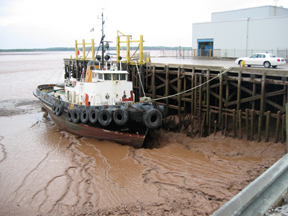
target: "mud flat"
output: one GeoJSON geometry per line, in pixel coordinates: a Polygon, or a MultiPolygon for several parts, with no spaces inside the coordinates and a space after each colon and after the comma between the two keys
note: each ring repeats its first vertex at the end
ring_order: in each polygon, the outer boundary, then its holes
{"type": "Polygon", "coordinates": [[[191,138],[182,133],[177,133],[160,130],[154,131],[147,140],[149,148],[136,149],[111,142],[81,137],[63,131],[54,124],[49,117],[43,118],[39,102],[31,100],[14,102],[1,102],[0,122],[1,126],[0,137],[0,215],[130,215],[209,215],[224,204],[285,154],[285,145],[280,143],[250,142],[229,137],[224,138],[220,133],[204,138],[191,138]]]}

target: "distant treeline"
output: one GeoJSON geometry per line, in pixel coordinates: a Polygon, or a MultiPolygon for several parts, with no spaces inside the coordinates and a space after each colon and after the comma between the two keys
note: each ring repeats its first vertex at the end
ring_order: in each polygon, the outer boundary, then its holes
{"type": "MultiPolygon", "coordinates": [[[[42,48],[24,49],[0,49],[0,52],[24,52],[43,51],[75,51],[75,48],[73,47],[56,47],[52,48],[42,48]]],[[[144,51],[147,50],[179,50],[179,47],[174,47],[156,46],[144,46],[144,51]]],[[[181,49],[189,50],[193,48],[190,47],[181,47],[181,49]]],[[[109,50],[116,50],[116,47],[110,47],[109,50]]],[[[136,47],[130,47],[131,50],[135,50],[138,48],[136,47]]],[[[92,47],[85,47],[86,51],[87,51],[92,47]]],[[[82,49],[83,48],[79,47],[80,51],[82,51],[82,49]]],[[[125,50],[127,48],[125,47],[121,47],[125,50]]],[[[99,47],[95,47],[95,50],[99,49],[97,48],[99,47]]]]}

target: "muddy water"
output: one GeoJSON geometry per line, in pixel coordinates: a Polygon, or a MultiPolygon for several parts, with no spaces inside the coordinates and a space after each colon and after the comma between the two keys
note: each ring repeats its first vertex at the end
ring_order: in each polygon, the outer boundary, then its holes
{"type": "Polygon", "coordinates": [[[167,132],[160,130],[151,133],[153,145],[158,147],[147,149],[136,149],[111,142],[76,136],[59,129],[50,118],[44,118],[40,110],[41,104],[32,96],[32,91],[38,84],[59,82],[63,81],[62,57],[69,57],[71,53],[39,53],[27,54],[23,53],[19,55],[0,54],[0,78],[2,82],[0,101],[0,215],[114,215],[209,215],[230,199],[285,154],[285,148],[283,144],[249,142],[231,138],[224,139],[221,135],[192,139],[182,134],[167,132]]]}

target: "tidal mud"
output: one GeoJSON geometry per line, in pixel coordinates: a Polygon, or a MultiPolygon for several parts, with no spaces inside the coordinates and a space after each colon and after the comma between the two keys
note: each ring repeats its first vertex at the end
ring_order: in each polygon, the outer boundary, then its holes
{"type": "MultiPolygon", "coordinates": [[[[148,148],[136,149],[111,142],[77,136],[61,130],[49,117],[43,118],[39,104],[35,104],[28,113],[3,116],[0,119],[1,123],[0,142],[0,215],[167,215],[209,215],[234,196],[285,154],[285,146],[280,143],[250,142],[229,137],[225,138],[219,134],[203,138],[191,138],[182,133],[169,132],[162,130],[153,131],[148,139],[151,143],[148,148]]],[[[24,106],[30,106],[27,101],[24,106]]],[[[20,107],[15,105],[16,111],[20,107]]]]}

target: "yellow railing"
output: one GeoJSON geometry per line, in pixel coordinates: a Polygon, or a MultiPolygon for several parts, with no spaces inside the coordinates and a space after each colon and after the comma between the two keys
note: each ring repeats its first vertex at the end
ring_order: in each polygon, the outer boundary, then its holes
{"type": "Polygon", "coordinates": [[[92,48],[92,59],[95,59],[95,46],[94,39],[92,39],[91,43],[85,43],[85,41],[83,38],[82,43],[78,43],[76,39],[75,42],[75,52],[76,60],[79,60],[79,56],[78,51],[80,51],[80,48],[79,50],[78,45],[82,45],[83,53],[83,60],[86,60],[88,55],[92,48]],[[91,45],[91,47],[87,54],[86,55],[85,45],[91,45]]]}
{"type": "Polygon", "coordinates": [[[130,40],[131,35],[126,35],[119,31],[117,31],[117,60],[118,64],[120,62],[119,58],[120,54],[120,47],[121,49],[120,43],[126,43],[126,63],[124,60],[124,63],[131,64],[135,64],[135,62],[131,62],[130,63],[131,59],[135,53],[131,56],[130,55],[130,43],[137,42],[135,43],[139,43],[140,52],[139,55],[139,64],[144,65],[142,64],[146,64],[145,63],[143,59],[143,44],[144,40],[143,39],[143,35],[140,35],[140,40],[130,40]],[[126,37],[126,41],[122,41],[121,42],[120,37],[126,37]]]}

